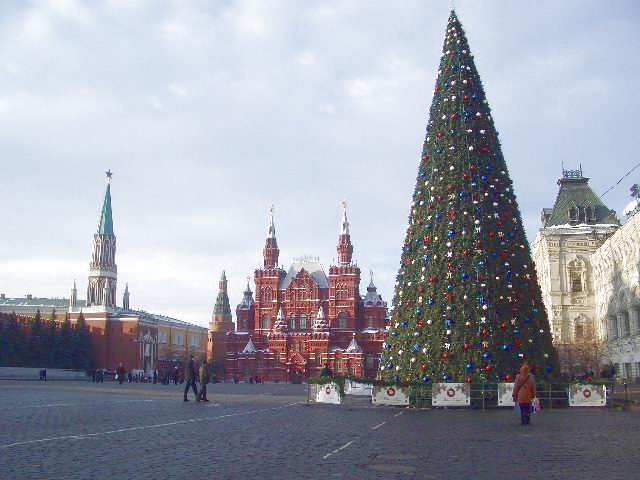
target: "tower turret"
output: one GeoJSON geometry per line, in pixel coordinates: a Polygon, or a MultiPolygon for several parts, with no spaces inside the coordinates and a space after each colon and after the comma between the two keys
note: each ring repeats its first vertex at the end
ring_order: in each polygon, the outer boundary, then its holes
{"type": "Polygon", "coordinates": [[[125,290],[123,296],[123,309],[125,310],[129,310],[130,308],[130,295],[128,287],[128,282],[125,287],[125,290]]]}
{"type": "Polygon", "coordinates": [[[271,205],[270,211],[268,232],[263,252],[264,264],[264,269],[275,269],[278,263],[279,251],[277,243],[274,221],[273,216],[274,207],[271,205]]]}
{"type": "Polygon", "coordinates": [[[242,301],[236,306],[237,329],[238,331],[247,332],[253,332],[255,325],[255,311],[254,307],[255,303],[252,292],[249,285],[250,277],[247,277],[247,285],[243,295],[242,301]]]}
{"type": "Polygon", "coordinates": [[[116,241],[113,226],[110,187],[112,172],[106,172],[108,182],[97,232],[94,236],[93,252],[90,267],[87,295],[87,306],[102,306],[106,308],[114,307],[116,302],[117,267],[115,263],[116,241]]]}
{"type": "Polygon", "coordinates": [[[71,293],[69,303],[69,308],[72,309],[77,307],[77,293],[76,282],[74,278],[73,287],[71,290],[71,293]]]}
{"type": "Polygon", "coordinates": [[[339,240],[337,248],[338,260],[338,265],[350,265],[352,260],[353,247],[350,240],[349,227],[347,216],[347,205],[345,200],[342,204],[343,208],[343,212],[340,231],[339,240]]]}

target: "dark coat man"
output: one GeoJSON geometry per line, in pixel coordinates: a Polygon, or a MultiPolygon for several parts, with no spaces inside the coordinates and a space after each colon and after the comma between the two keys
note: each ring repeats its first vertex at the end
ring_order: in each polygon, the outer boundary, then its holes
{"type": "Polygon", "coordinates": [[[187,397],[188,392],[190,387],[192,387],[197,402],[201,401],[200,400],[196,386],[196,372],[194,359],[194,355],[191,355],[185,369],[185,383],[184,396],[183,401],[189,401],[187,397]]]}

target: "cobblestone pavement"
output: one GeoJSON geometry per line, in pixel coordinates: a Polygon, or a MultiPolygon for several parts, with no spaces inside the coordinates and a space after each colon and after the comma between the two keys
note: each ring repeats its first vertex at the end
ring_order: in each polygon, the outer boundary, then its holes
{"type": "Polygon", "coordinates": [[[415,410],[363,405],[306,405],[306,386],[209,384],[209,404],[181,401],[181,386],[99,384],[68,382],[4,382],[0,383],[0,478],[67,479],[190,479],[319,479],[332,478],[355,479],[467,479],[532,479],[637,478],[640,471],[640,415],[636,412],[589,409],[546,410],[534,417],[532,427],[520,427],[513,410],[415,410]]]}

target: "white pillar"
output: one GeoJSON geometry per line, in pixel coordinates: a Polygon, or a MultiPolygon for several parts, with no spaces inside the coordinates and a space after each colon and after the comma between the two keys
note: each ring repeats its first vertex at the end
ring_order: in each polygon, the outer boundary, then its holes
{"type": "Polygon", "coordinates": [[[635,335],[635,334],[639,333],[639,329],[640,325],[638,325],[639,316],[638,307],[634,306],[629,308],[628,312],[630,327],[630,331],[631,335],[635,335]]]}

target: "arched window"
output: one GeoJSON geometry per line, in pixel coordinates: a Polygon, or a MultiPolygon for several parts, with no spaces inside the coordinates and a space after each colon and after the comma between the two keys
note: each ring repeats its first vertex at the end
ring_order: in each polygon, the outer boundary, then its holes
{"type": "Polygon", "coordinates": [[[307,317],[305,314],[301,314],[300,317],[300,329],[307,329],[307,317]]]}
{"type": "Polygon", "coordinates": [[[264,314],[266,315],[263,315],[261,320],[262,322],[262,329],[270,329],[270,318],[268,314],[264,314]]]}
{"type": "Polygon", "coordinates": [[[315,321],[315,314],[312,312],[309,317],[309,322],[311,329],[314,325],[315,321]]]}
{"type": "Polygon", "coordinates": [[[595,222],[596,220],[596,209],[597,208],[592,205],[588,205],[585,209],[586,217],[586,221],[589,222],[595,222]]]}
{"type": "Polygon", "coordinates": [[[265,291],[265,301],[271,301],[272,299],[272,292],[271,288],[267,288],[265,291]]]}
{"type": "Polygon", "coordinates": [[[290,301],[294,301],[295,299],[295,292],[292,290],[290,290],[289,295],[289,299],[290,301]]]}
{"type": "Polygon", "coordinates": [[[296,329],[296,325],[295,316],[292,312],[289,317],[289,326],[290,330],[294,330],[296,329]]]}
{"type": "Polygon", "coordinates": [[[247,329],[247,321],[246,319],[242,319],[241,322],[241,331],[246,331],[247,329]]]}
{"type": "Polygon", "coordinates": [[[576,206],[572,206],[568,211],[569,221],[571,223],[577,223],[579,218],[579,211],[577,207],[576,206]]]}
{"type": "Polygon", "coordinates": [[[347,322],[348,316],[346,312],[340,312],[338,316],[338,328],[341,329],[347,329],[347,322]]]}

